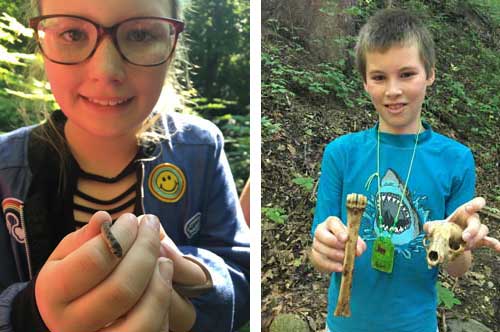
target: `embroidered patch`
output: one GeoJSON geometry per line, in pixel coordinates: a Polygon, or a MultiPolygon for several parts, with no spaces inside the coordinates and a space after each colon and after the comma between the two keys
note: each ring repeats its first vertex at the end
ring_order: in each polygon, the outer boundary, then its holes
{"type": "Polygon", "coordinates": [[[24,203],[18,199],[12,198],[7,198],[2,201],[2,207],[6,223],[7,228],[9,233],[17,242],[21,243],[25,243],[25,232],[22,227],[23,211],[23,207],[24,203]]]}
{"type": "Polygon", "coordinates": [[[188,239],[190,239],[194,237],[199,231],[201,226],[201,214],[202,213],[198,212],[185,223],[184,228],[184,232],[188,239]]]}
{"type": "Polygon", "coordinates": [[[178,202],[185,192],[186,186],[186,179],[180,168],[170,163],[163,163],[155,167],[151,173],[148,182],[150,190],[155,197],[164,202],[171,203],[178,202]]]}

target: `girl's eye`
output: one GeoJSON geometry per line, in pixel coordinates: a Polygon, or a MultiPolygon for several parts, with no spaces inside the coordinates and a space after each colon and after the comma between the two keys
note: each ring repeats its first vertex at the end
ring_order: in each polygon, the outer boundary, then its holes
{"type": "Polygon", "coordinates": [[[73,29],[74,30],[69,30],[65,31],[60,34],[65,41],[72,42],[80,42],[86,39],[86,35],[84,31],[73,29]]]}
{"type": "Polygon", "coordinates": [[[127,38],[128,40],[136,42],[145,42],[150,41],[154,39],[154,35],[149,31],[145,30],[134,30],[129,32],[128,31],[127,38]]]}
{"type": "Polygon", "coordinates": [[[376,76],[372,76],[372,80],[377,81],[382,81],[385,77],[382,75],[374,75],[376,76]]]}

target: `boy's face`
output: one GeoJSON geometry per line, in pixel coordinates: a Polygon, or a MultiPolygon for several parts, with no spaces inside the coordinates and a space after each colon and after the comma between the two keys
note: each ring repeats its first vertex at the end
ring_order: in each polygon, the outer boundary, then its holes
{"type": "MultiPolygon", "coordinates": [[[[138,129],[150,113],[158,99],[167,73],[168,63],[152,67],[137,66],[126,62],[121,56],[108,35],[102,41],[91,58],[77,65],[62,65],[46,60],[45,66],[53,94],[68,119],[66,129],[96,137],[107,138],[134,137],[138,129]]],[[[105,26],[109,26],[132,17],[144,16],[171,17],[171,0],[153,0],[149,1],[133,0],[87,0],[83,1],[53,0],[42,0],[41,5],[41,15],[60,14],[70,14],[85,17],[105,26]]]]}
{"type": "Polygon", "coordinates": [[[363,86],[370,96],[375,109],[379,113],[380,131],[398,134],[418,133],[420,121],[421,108],[426,92],[426,88],[434,82],[434,68],[427,79],[425,68],[420,58],[418,48],[415,44],[409,46],[394,46],[383,52],[374,51],[366,53],[366,81],[363,86]]]}

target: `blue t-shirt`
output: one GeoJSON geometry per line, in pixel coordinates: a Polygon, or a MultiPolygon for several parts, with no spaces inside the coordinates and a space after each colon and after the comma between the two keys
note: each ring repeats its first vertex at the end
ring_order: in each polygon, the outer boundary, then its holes
{"type": "MultiPolygon", "coordinates": [[[[443,219],[449,215],[459,206],[473,198],[475,183],[474,161],[471,151],[462,144],[432,131],[429,125],[424,123],[425,130],[419,136],[411,173],[396,226],[397,230],[392,236],[392,241],[395,245],[395,254],[393,270],[391,275],[371,268],[372,243],[381,231],[376,222],[379,213],[377,207],[378,180],[377,175],[377,126],[367,130],[342,136],[327,145],[323,158],[312,233],[329,216],[337,216],[346,224],[347,218],[345,203],[346,196],[351,193],[363,194],[369,199],[361,223],[359,234],[367,244],[367,250],[355,260],[351,298],[351,318],[333,317],[340,286],[341,273],[332,273],[328,295],[328,308],[327,325],[334,332],[435,332],[437,327],[436,309],[437,301],[435,286],[438,273],[438,268],[429,269],[426,262],[426,253],[422,243],[424,235],[423,226],[426,221],[443,219]]],[[[380,174],[383,222],[381,228],[393,226],[393,221],[398,209],[415,144],[416,135],[409,134],[399,135],[380,133],[380,174]]]]}

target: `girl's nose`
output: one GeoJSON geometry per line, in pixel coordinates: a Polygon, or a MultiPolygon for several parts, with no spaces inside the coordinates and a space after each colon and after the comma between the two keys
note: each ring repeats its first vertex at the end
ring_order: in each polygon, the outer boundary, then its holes
{"type": "Polygon", "coordinates": [[[122,83],[125,78],[125,70],[126,62],[124,60],[110,37],[104,37],[104,39],[100,42],[91,58],[89,60],[89,66],[91,79],[98,81],[102,81],[117,84],[122,83]]]}

